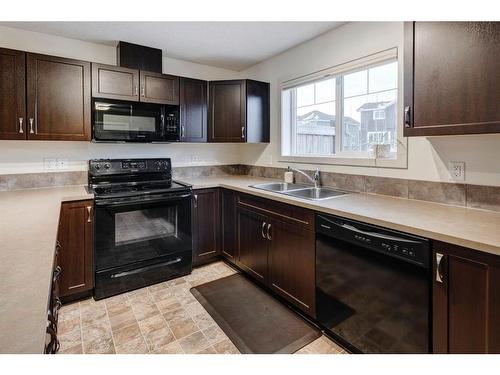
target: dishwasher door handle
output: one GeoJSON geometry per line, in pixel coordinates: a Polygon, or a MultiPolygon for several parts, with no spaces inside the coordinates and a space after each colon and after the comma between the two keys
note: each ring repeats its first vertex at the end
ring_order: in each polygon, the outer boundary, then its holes
{"type": "MultiPolygon", "coordinates": [[[[358,233],[363,235],[381,239],[402,242],[407,243],[418,244],[419,242],[396,236],[384,234],[373,232],[364,231],[351,225],[343,223],[339,223],[334,221],[329,221],[329,223],[333,224],[338,227],[342,228],[346,230],[358,233]]],[[[320,225],[324,228],[323,224],[320,225]]]]}

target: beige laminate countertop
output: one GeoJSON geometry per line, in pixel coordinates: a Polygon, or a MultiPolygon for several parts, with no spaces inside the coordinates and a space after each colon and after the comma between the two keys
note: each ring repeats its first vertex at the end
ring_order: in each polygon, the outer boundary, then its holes
{"type": "MultiPolygon", "coordinates": [[[[54,253],[61,202],[94,198],[81,186],[66,187],[23,190],[0,193],[0,353],[42,353],[44,347],[47,307],[50,290],[54,253]]],[[[244,176],[227,176],[223,177],[185,178],[180,180],[193,185],[193,189],[217,187],[222,187],[279,201],[326,213],[332,214],[471,248],[500,256],[500,213],[376,195],[355,193],[317,202],[292,197],[248,187],[254,184],[276,180],[244,176]]]]}
{"type": "Polygon", "coordinates": [[[192,185],[194,189],[214,187],[222,187],[271,199],[299,206],[320,212],[331,214],[417,235],[458,245],[493,254],[500,255],[500,213],[483,210],[466,208],[421,201],[370,194],[356,193],[340,196],[328,200],[318,201],[311,201],[249,187],[251,185],[263,182],[269,182],[274,180],[244,176],[228,176],[224,177],[187,178],[181,180],[192,185]]]}
{"type": "Polygon", "coordinates": [[[0,192],[0,336],[0,353],[42,353],[44,348],[48,301],[50,294],[52,271],[61,202],[89,199],[94,197],[81,186],[23,190],[0,192]]]}

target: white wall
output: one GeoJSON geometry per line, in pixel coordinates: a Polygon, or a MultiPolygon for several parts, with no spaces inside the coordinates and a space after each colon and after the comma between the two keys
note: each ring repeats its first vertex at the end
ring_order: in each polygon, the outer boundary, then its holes
{"type": "MultiPolygon", "coordinates": [[[[41,172],[45,171],[43,165],[44,158],[64,158],[69,159],[69,170],[85,170],[88,160],[92,158],[151,157],[172,157],[173,166],[226,164],[242,162],[240,150],[248,145],[224,144],[124,144],[97,144],[86,142],[11,141],[0,141],[0,174],[41,172]]],[[[102,63],[111,64],[116,64],[116,51],[114,47],[12,28],[0,26],[0,47],[8,48],[85,60],[102,63]]],[[[239,73],[224,69],[163,57],[163,72],[167,73],[195,78],[210,80],[238,78],[239,73]]]]}
{"type": "MultiPolygon", "coordinates": [[[[71,169],[85,169],[86,161],[91,158],[108,157],[171,157],[175,166],[186,165],[244,163],[285,167],[288,163],[280,163],[279,126],[279,82],[342,63],[368,54],[396,46],[402,51],[403,23],[373,23],[363,22],[347,24],[252,67],[240,73],[214,67],[168,58],[163,58],[163,72],[208,80],[247,77],[271,82],[271,143],[267,145],[215,144],[126,145],[100,144],[75,142],[0,141],[0,174],[43,171],[43,159],[52,157],[69,158],[71,169]]],[[[466,161],[466,181],[473,184],[500,185],[500,135],[481,135],[475,136],[435,137],[431,138],[417,137],[408,140],[408,169],[394,169],[367,167],[333,166],[320,166],[325,171],[438,181],[448,181],[447,161],[466,161]]],[[[10,48],[62,56],[111,64],[115,64],[116,54],[114,47],[90,43],[0,26],[0,47],[10,48]]]]}
{"type": "MultiPolygon", "coordinates": [[[[280,115],[279,109],[280,97],[279,86],[282,81],[298,77],[396,46],[401,57],[403,53],[403,24],[398,22],[358,22],[347,24],[241,72],[248,77],[271,82],[271,144],[267,147],[252,147],[243,151],[245,159],[256,165],[287,166],[288,162],[280,162],[280,148],[279,137],[280,115]]],[[[466,161],[466,181],[473,184],[500,185],[500,135],[434,137],[430,138],[420,137],[410,138],[408,144],[408,169],[394,169],[370,167],[336,166],[320,166],[320,170],[346,173],[438,181],[450,181],[447,166],[448,161],[466,161]]],[[[312,165],[297,165],[308,168],[312,165]]]]}

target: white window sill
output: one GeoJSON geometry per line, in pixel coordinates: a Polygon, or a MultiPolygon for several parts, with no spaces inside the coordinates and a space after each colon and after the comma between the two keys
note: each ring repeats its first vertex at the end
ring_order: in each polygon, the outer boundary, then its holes
{"type": "Polygon", "coordinates": [[[334,156],[297,156],[281,155],[278,161],[280,162],[321,165],[333,165],[356,166],[370,167],[407,169],[407,160],[406,153],[400,153],[397,158],[382,158],[377,159],[373,157],[356,157],[334,156]]]}

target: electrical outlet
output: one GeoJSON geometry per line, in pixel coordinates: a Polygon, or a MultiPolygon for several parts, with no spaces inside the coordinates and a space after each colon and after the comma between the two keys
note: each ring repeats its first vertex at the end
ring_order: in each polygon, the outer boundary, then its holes
{"type": "Polygon", "coordinates": [[[464,181],[465,179],[465,162],[449,162],[449,169],[450,175],[452,180],[459,181],[464,181]]]}
{"type": "Polygon", "coordinates": [[[65,158],[60,158],[56,159],[56,169],[63,170],[69,169],[68,168],[69,160],[65,158]]]}
{"type": "Polygon", "coordinates": [[[56,169],[56,165],[57,159],[55,158],[44,158],[44,169],[49,170],[54,170],[56,169]]]}

